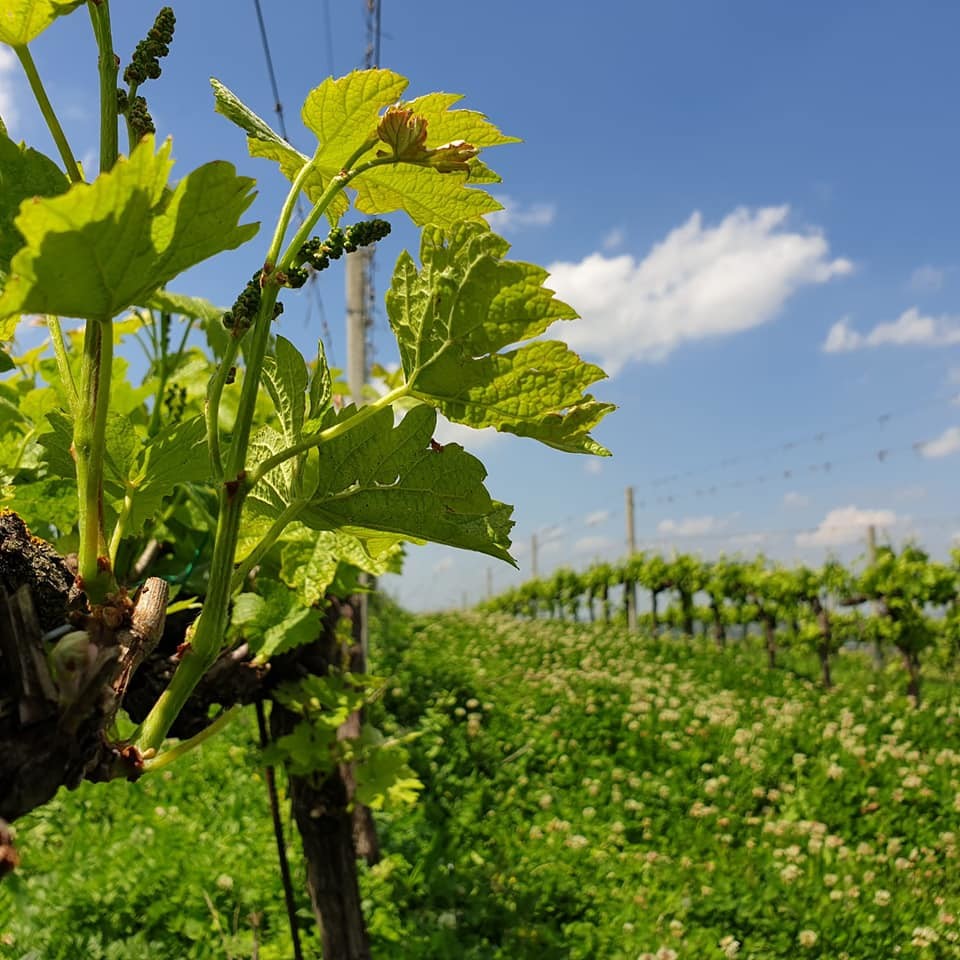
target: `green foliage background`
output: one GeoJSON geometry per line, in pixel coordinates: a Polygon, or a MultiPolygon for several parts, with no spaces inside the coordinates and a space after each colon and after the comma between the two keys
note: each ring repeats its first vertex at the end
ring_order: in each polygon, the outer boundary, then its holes
{"type": "MultiPolygon", "coordinates": [[[[411,620],[395,612],[378,624],[374,669],[393,678],[371,718],[388,736],[420,730],[408,749],[425,791],[418,804],[377,815],[385,859],[362,876],[364,903],[377,957],[559,960],[700,958],[948,958],[960,956],[960,711],[952,675],[931,669],[926,704],[914,710],[902,693],[899,669],[876,672],[862,654],[845,650],[837,656],[835,691],[822,691],[813,655],[790,651],[781,670],[765,670],[756,640],[718,652],[709,641],[639,637],[622,628],[467,616],[411,620]]],[[[261,911],[261,958],[290,956],[263,784],[257,771],[252,724],[240,722],[162,775],[133,784],[87,785],[18,823],[24,864],[14,885],[0,885],[0,958],[250,958],[253,949],[248,915],[261,911]],[[221,926],[240,933],[224,941],[203,893],[210,897],[221,926]]],[[[305,933],[312,936],[296,840],[290,847],[305,933]]],[[[320,955],[315,939],[306,955],[320,955]]]]}

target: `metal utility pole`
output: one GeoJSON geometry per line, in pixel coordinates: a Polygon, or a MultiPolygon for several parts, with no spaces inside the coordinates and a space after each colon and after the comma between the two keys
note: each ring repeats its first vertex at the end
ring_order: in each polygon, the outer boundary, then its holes
{"type": "Polygon", "coordinates": [[[538,576],[538,561],[537,557],[538,549],[538,541],[536,533],[533,533],[531,539],[531,562],[532,576],[535,580],[538,576]]]}
{"type": "Polygon", "coordinates": [[[369,325],[368,306],[368,275],[367,250],[365,248],[346,255],[346,325],[347,379],[353,401],[359,406],[363,404],[363,390],[367,376],[366,345],[367,329],[369,325]]]}
{"type": "Polygon", "coordinates": [[[493,597],[493,582],[492,569],[488,566],[486,569],[486,596],[488,600],[493,597]]]}
{"type": "MultiPolygon", "coordinates": [[[[625,505],[627,552],[628,561],[633,557],[636,551],[634,504],[633,486],[627,486],[625,493],[626,501],[625,505]]],[[[637,596],[636,583],[631,580],[625,587],[628,591],[626,606],[627,610],[628,629],[634,632],[637,628],[637,596]]]]}

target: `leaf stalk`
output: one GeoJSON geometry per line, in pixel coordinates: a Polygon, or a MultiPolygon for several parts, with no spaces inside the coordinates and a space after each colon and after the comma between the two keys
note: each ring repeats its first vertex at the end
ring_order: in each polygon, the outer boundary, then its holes
{"type": "Polygon", "coordinates": [[[47,94],[27,45],[13,47],[22,65],[30,86],[66,169],[67,174],[72,183],[83,182],[83,176],[47,94]]]}

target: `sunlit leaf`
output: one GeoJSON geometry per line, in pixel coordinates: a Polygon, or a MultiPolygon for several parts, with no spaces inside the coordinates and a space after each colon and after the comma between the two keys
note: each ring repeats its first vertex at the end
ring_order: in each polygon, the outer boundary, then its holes
{"type": "Polygon", "coordinates": [[[0,10],[0,41],[11,46],[22,46],[28,44],[47,28],[55,19],[68,14],[83,4],[84,0],[4,0],[0,10]]]}
{"type": "Polygon", "coordinates": [[[220,160],[204,165],[182,179],[172,191],[166,185],[172,164],[169,140],[155,154],[152,137],[145,137],[128,158],[121,158],[114,168],[90,184],[73,184],[67,193],[23,206],[14,223],[27,242],[11,261],[10,274],[0,300],[0,317],[23,311],[95,319],[110,318],[131,305],[144,303],[156,289],[184,270],[221,251],[237,247],[255,235],[257,224],[238,225],[239,218],[253,200],[252,181],[236,175],[233,166],[220,160]]]}
{"type": "Polygon", "coordinates": [[[584,392],[590,384],[606,376],[600,368],[585,362],[559,341],[537,341],[502,353],[503,348],[540,336],[554,321],[575,318],[575,312],[544,286],[548,273],[538,266],[502,259],[510,245],[480,223],[461,223],[448,231],[433,227],[423,230],[420,269],[407,252],[400,255],[387,296],[387,313],[399,345],[403,372],[415,395],[437,406],[448,419],[477,428],[487,427],[533,438],[564,451],[609,455],[589,433],[613,407],[584,392]]]}

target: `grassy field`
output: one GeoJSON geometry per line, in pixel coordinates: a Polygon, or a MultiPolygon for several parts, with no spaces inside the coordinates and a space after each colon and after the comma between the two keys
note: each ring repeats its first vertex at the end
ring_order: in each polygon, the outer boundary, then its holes
{"type": "MultiPolygon", "coordinates": [[[[385,859],[361,878],[376,958],[558,958],[850,958],[960,958],[960,701],[950,684],[932,674],[920,711],[905,701],[900,671],[876,672],[860,654],[841,654],[836,669],[837,689],[825,694],[815,683],[816,663],[800,659],[768,672],[758,648],[718,650],[699,641],[642,639],[616,629],[460,615],[394,623],[374,647],[378,673],[394,678],[372,717],[386,732],[421,730],[410,753],[426,789],[419,804],[379,819],[385,859]]],[[[262,960],[290,957],[263,784],[258,777],[251,725],[240,724],[163,776],[131,785],[85,786],[18,824],[23,866],[16,883],[0,885],[0,956],[20,958],[250,958],[256,924],[262,960]]]]}

